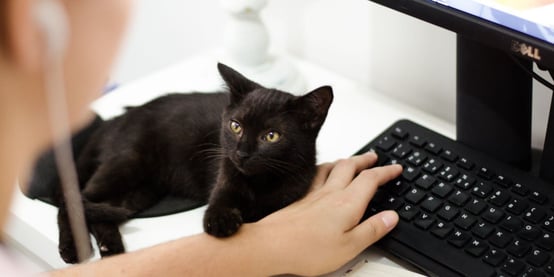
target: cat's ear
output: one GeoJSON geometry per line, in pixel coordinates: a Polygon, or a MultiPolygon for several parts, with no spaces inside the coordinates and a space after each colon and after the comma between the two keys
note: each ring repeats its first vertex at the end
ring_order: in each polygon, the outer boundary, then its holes
{"type": "Polygon", "coordinates": [[[313,129],[319,129],[325,120],[330,106],[333,100],[333,92],[331,86],[322,86],[297,99],[296,103],[300,113],[304,118],[307,127],[313,129]]]}
{"type": "Polygon", "coordinates": [[[217,66],[220,74],[229,89],[231,97],[231,103],[238,103],[249,93],[257,88],[261,88],[262,86],[250,80],[238,72],[231,68],[219,62],[217,66]]]}

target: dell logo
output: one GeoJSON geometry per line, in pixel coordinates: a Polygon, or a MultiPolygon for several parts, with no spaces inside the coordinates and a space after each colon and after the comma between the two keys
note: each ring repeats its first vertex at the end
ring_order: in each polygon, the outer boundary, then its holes
{"type": "Polygon", "coordinates": [[[522,43],[519,42],[514,40],[513,42],[512,40],[511,50],[524,56],[527,56],[537,61],[540,61],[541,59],[540,53],[540,49],[536,47],[522,43]]]}

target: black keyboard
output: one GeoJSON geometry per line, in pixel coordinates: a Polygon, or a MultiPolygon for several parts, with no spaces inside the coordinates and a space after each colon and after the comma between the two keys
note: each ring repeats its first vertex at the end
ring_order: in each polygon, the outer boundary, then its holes
{"type": "Polygon", "coordinates": [[[536,177],[497,161],[446,137],[407,120],[400,120],[359,151],[361,153],[372,150],[379,154],[379,165],[399,163],[405,167],[401,177],[381,187],[367,209],[365,217],[386,209],[395,209],[401,218],[398,226],[388,235],[378,243],[380,247],[413,264],[431,276],[554,276],[554,187],[536,177]]]}

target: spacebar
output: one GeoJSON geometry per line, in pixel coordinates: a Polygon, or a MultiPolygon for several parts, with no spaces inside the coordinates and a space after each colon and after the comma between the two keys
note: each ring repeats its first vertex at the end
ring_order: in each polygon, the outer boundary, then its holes
{"type": "MultiPolygon", "coordinates": [[[[495,276],[495,270],[478,258],[474,258],[460,249],[448,244],[446,240],[441,240],[435,237],[426,231],[419,229],[408,223],[401,221],[395,229],[388,235],[389,239],[393,239],[403,245],[409,248],[414,252],[419,253],[427,259],[430,259],[439,264],[463,276],[495,276]]],[[[413,257],[402,257],[408,260],[418,260],[413,257]]],[[[433,271],[432,269],[423,267],[423,271],[433,271]]],[[[389,249],[393,252],[397,252],[393,249],[389,249]]]]}

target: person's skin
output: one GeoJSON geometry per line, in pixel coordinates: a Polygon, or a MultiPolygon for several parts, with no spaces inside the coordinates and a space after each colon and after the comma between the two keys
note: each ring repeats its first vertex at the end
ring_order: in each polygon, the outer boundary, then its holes
{"type": "MultiPolygon", "coordinates": [[[[361,216],[378,186],[398,176],[402,170],[400,166],[379,167],[368,169],[376,160],[375,154],[368,153],[334,163],[320,166],[312,191],[303,199],[254,223],[244,225],[236,235],[226,239],[214,238],[203,233],[169,242],[145,249],[49,273],[53,275],[75,275],[84,273],[105,276],[123,275],[188,276],[260,276],[284,273],[314,275],[332,271],[352,258],[394,228],[398,220],[397,214],[391,211],[380,213],[360,223],[361,216]]],[[[31,7],[37,0],[0,0],[0,34],[7,34],[0,37],[0,145],[0,228],[4,228],[16,178],[26,173],[38,153],[52,142],[47,113],[46,96],[43,87],[43,51],[39,29],[32,17],[31,7]]],[[[88,106],[101,90],[108,75],[123,34],[129,9],[129,1],[121,0],[63,0],[69,18],[71,33],[70,40],[64,61],[64,68],[71,125],[74,130],[86,122],[88,106]]]]}
{"type": "Polygon", "coordinates": [[[314,183],[314,188],[305,198],[254,223],[243,225],[237,234],[227,239],[218,239],[203,233],[138,251],[104,259],[99,262],[82,265],[56,272],[61,276],[72,276],[85,273],[101,276],[123,275],[130,276],[156,276],[163,271],[164,275],[189,276],[265,276],[289,273],[301,275],[318,275],[333,271],[350,260],[393,228],[399,219],[394,211],[386,211],[376,215],[358,224],[370,199],[379,185],[398,176],[402,170],[400,166],[392,166],[366,169],[376,161],[376,155],[371,153],[336,162],[338,163],[321,165],[314,183]]]}

